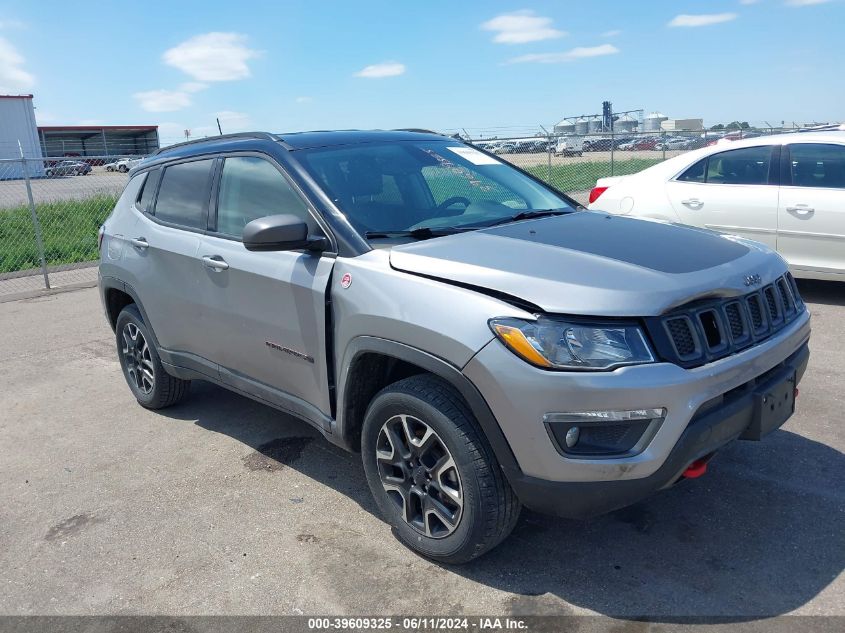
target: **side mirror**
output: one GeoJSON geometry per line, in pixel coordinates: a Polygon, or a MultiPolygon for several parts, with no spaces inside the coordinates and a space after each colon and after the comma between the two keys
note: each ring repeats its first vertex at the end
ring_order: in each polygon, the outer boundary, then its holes
{"type": "Polygon", "coordinates": [[[242,240],[246,249],[252,251],[280,251],[304,249],[321,251],[328,247],[328,240],[321,236],[308,236],[308,225],[298,217],[288,214],[279,214],[256,219],[248,223],[245,227],[242,234],[242,240]]]}

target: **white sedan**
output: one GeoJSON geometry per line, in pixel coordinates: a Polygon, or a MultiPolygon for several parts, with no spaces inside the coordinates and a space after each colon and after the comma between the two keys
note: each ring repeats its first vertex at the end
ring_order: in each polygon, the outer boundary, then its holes
{"type": "Polygon", "coordinates": [[[845,281],[845,130],[786,134],[731,142],[726,141],[670,159],[636,174],[600,179],[590,194],[590,209],[629,216],[680,223],[708,228],[763,242],[782,254],[796,277],[845,281]]]}

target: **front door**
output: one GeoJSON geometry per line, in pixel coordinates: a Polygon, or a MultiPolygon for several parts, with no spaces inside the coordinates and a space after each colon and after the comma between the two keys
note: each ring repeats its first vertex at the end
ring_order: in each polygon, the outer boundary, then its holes
{"type": "Polygon", "coordinates": [[[305,251],[271,252],[248,252],[240,241],[243,229],[252,219],[283,213],[299,216],[308,223],[312,233],[321,231],[307,205],[272,161],[256,155],[234,155],[224,159],[218,190],[215,229],[202,238],[198,256],[202,264],[203,323],[209,342],[209,358],[220,365],[221,379],[242,391],[273,401],[280,395],[291,396],[297,406],[309,403],[326,415],[330,415],[326,352],[326,292],[334,262],[333,256],[305,251]]]}

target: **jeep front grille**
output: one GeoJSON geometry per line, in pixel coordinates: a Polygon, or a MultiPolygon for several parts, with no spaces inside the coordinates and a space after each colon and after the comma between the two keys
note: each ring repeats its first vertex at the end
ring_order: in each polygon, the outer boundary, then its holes
{"type": "Polygon", "coordinates": [[[659,317],[646,319],[647,328],[660,358],[688,368],[698,366],[731,355],[772,336],[797,317],[804,310],[794,279],[788,273],[771,284],[743,296],[728,299],[698,302],[659,317]]]}

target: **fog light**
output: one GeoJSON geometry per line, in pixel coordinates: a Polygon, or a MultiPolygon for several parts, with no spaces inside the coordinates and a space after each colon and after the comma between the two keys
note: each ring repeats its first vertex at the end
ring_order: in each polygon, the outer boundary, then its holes
{"type": "Polygon", "coordinates": [[[565,435],[565,442],[567,447],[570,448],[574,447],[577,443],[580,435],[580,427],[574,426],[567,431],[565,435]]]}
{"type": "Polygon", "coordinates": [[[656,432],[666,415],[666,408],[645,408],[646,409],[563,412],[545,414],[543,420],[558,450],[567,456],[598,457],[615,457],[637,454],[645,447],[656,432]]]}

